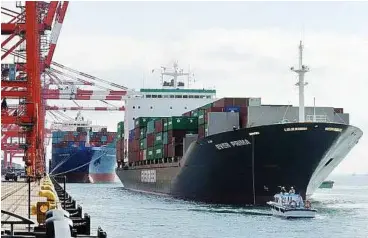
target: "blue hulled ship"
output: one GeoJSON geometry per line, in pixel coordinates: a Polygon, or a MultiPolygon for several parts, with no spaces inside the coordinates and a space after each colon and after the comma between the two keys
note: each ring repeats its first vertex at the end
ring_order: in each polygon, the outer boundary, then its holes
{"type": "Polygon", "coordinates": [[[85,121],[79,112],[74,121],[66,121],[57,125],[57,130],[53,132],[52,141],[52,158],[50,161],[50,175],[65,175],[67,178],[67,182],[76,183],[84,183],[113,182],[115,179],[115,166],[116,162],[115,141],[116,132],[108,132],[106,127],[96,126],[91,125],[91,121],[85,121]]]}

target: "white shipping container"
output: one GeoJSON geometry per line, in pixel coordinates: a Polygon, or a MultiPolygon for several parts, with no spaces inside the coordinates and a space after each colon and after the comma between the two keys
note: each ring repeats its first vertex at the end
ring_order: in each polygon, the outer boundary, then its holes
{"type": "Polygon", "coordinates": [[[189,147],[191,143],[197,140],[198,138],[198,134],[190,134],[192,135],[187,134],[185,138],[183,140],[183,154],[185,154],[185,153],[189,147]]]}
{"type": "MultiPolygon", "coordinates": [[[[280,105],[281,106],[275,105],[264,105],[260,107],[248,107],[247,127],[261,126],[264,125],[276,124],[284,122],[299,122],[299,107],[291,107],[280,105]]],[[[330,122],[335,122],[340,123],[342,122],[335,119],[334,116],[334,112],[332,107],[315,107],[317,108],[309,107],[305,107],[305,119],[307,120],[313,118],[314,112],[316,116],[325,118],[330,122]]],[[[348,115],[345,119],[348,120],[348,115]]]]}
{"type": "Polygon", "coordinates": [[[146,150],[143,150],[143,160],[146,160],[146,150]]]}
{"type": "Polygon", "coordinates": [[[249,98],[248,105],[251,106],[261,106],[261,98],[249,98]]]}
{"type": "Polygon", "coordinates": [[[234,127],[237,129],[239,128],[239,113],[237,112],[212,112],[208,113],[208,122],[206,136],[208,136],[228,131],[232,131],[234,127]]]}

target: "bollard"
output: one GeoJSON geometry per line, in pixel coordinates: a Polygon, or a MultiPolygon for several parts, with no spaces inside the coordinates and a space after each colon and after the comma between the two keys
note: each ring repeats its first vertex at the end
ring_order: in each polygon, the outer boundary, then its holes
{"type": "Polygon", "coordinates": [[[84,216],[84,218],[86,222],[86,234],[89,235],[90,235],[91,225],[91,219],[89,215],[90,214],[85,213],[84,216]]]}
{"type": "Polygon", "coordinates": [[[100,238],[107,238],[107,236],[106,232],[103,231],[101,227],[98,227],[97,233],[97,237],[100,238]]]}
{"type": "Polygon", "coordinates": [[[70,218],[70,216],[69,212],[65,211],[66,210],[57,209],[53,209],[46,212],[46,219],[50,218],[51,217],[63,217],[70,218]]]}
{"type": "Polygon", "coordinates": [[[67,238],[71,238],[72,232],[72,222],[70,219],[63,217],[51,217],[46,220],[46,237],[59,238],[57,237],[67,238]]]}

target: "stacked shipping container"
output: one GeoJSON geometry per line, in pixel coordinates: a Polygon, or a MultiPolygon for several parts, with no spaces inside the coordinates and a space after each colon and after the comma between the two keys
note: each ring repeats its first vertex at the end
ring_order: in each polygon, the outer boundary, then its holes
{"type": "Polygon", "coordinates": [[[260,106],[261,104],[260,98],[223,98],[211,103],[207,104],[201,107],[191,111],[184,113],[183,116],[189,116],[198,117],[198,138],[202,138],[208,135],[208,114],[211,112],[237,112],[239,115],[239,122],[240,128],[245,128],[247,125],[247,118],[248,106],[260,106]]]}
{"type": "Polygon", "coordinates": [[[117,124],[117,136],[116,143],[116,158],[117,162],[123,162],[124,160],[124,126],[124,122],[122,121],[117,124]]]}
{"type": "Polygon", "coordinates": [[[161,118],[155,117],[145,117],[137,118],[135,122],[135,128],[130,131],[129,142],[129,162],[167,158],[182,156],[183,154],[183,139],[186,134],[197,134],[198,128],[198,119],[195,117],[189,117],[181,116],[179,117],[165,117],[161,118]]]}
{"type": "MultiPolygon", "coordinates": [[[[52,139],[52,146],[55,148],[79,147],[84,147],[87,140],[87,131],[57,131],[53,132],[52,139]]],[[[116,132],[99,131],[101,132],[89,132],[89,145],[95,147],[99,147],[113,142],[116,136],[116,132]]]]}
{"type": "Polygon", "coordinates": [[[208,113],[215,112],[236,112],[239,117],[239,124],[242,129],[247,126],[247,118],[248,106],[260,106],[260,98],[223,98],[214,102],[205,105],[192,111],[186,112],[182,116],[157,118],[158,117],[141,117],[136,119],[134,124],[135,128],[129,131],[129,152],[128,157],[130,162],[183,156],[183,138],[188,134],[198,134],[198,138],[202,138],[208,135],[208,113]]]}

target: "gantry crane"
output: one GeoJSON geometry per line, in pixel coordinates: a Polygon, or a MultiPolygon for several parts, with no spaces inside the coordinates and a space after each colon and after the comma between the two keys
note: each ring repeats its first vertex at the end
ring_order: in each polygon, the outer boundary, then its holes
{"type": "MultiPolygon", "coordinates": [[[[27,12],[22,10],[21,5],[17,4],[21,11],[17,16],[13,15],[11,21],[4,23],[4,32],[2,26],[2,34],[10,34],[9,38],[2,43],[2,59],[10,55],[18,60],[13,65],[9,65],[8,74],[2,73],[2,99],[20,99],[16,104],[7,103],[6,108],[2,109],[2,149],[4,153],[4,161],[6,165],[8,155],[11,163],[13,158],[19,156],[24,152],[24,159],[29,169],[29,174],[34,175],[35,171],[40,172],[45,171],[45,147],[51,134],[51,129],[45,129],[46,111],[50,111],[51,116],[57,120],[61,118],[71,119],[59,111],[71,110],[112,111],[125,111],[124,105],[112,106],[105,101],[121,101],[137,93],[129,92],[128,88],[76,70],[59,63],[51,61],[69,2],[38,2],[31,6],[37,10],[28,18],[27,12]],[[24,40],[21,33],[28,33],[23,26],[31,16],[38,16],[37,21],[42,23],[37,26],[40,33],[38,39],[39,44],[27,50],[26,55],[18,49],[24,40]],[[111,107],[83,107],[77,104],[77,100],[100,100],[111,107]],[[47,100],[71,100],[78,106],[74,107],[67,107],[47,104],[47,100]],[[37,63],[38,75],[28,69],[27,62],[31,62],[28,53],[32,56],[37,55],[37,63]],[[15,36],[19,36],[20,41],[8,50],[3,47],[15,36]],[[45,30],[51,30],[51,36],[48,42],[45,36],[45,30]],[[32,93],[33,88],[37,87],[37,94],[32,93]],[[79,87],[90,86],[98,90],[79,87]],[[11,69],[18,73],[13,77],[11,69]],[[108,86],[102,86],[98,83],[106,84],[108,86]],[[31,72],[34,77],[30,80],[31,72]],[[16,24],[10,27],[9,23],[16,24]],[[51,24],[55,17],[54,24],[51,24]]],[[[2,8],[2,12],[6,15],[10,12],[14,14],[15,12],[8,9],[2,8]]],[[[26,6],[30,6],[27,1],[26,6]]]]}
{"type": "Polygon", "coordinates": [[[6,60],[8,56],[15,55],[12,62],[8,64],[2,64],[2,73],[1,82],[2,92],[1,96],[2,100],[2,114],[1,118],[2,130],[3,135],[16,139],[18,143],[10,143],[9,147],[7,143],[3,143],[4,138],[2,138],[2,150],[4,150],[4,157],[10,151],[10,155],[23,151],[24,153],[23,159],[27,168],[27,174],[31,176],[45,172],[45,154],[44,141],[45,131],[44,127],[45,123],[45,109],[44,100],[42,96],[41,78],[45,71],[50,65],[66,11],[69,3],[56,1],[48,2],[28,2],[16,2],[16,11],[1,6],[1,12],[5,21],[1,23],[1,34],[8,36],[1,44],[2,52],[1,61],[6,60]],[[17,99],[17,104],[15,108],[9,108],[7,101],[13,101],[17,99]],[[8,125],[17,125],[16,130],[7,130],[15,127],[8,125]],[[15,43],[9,48],[5,47],[12,43],[15,43]],[[51,31],[51,37],[48,37],[48,31],[51,31]]]}

